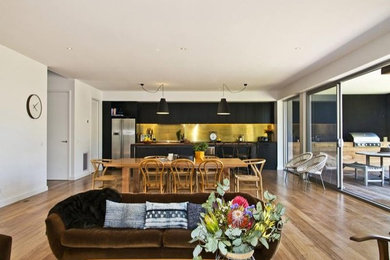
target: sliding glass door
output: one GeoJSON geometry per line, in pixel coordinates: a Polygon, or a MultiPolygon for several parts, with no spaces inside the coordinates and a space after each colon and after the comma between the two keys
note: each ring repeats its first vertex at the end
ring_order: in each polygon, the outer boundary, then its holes
{"type": "Polygon", "coordinates": [[[308,121],[307,128],[307,150],[313,152],[313,154],[325,153],[328,157],[327,163],[322,173],[323,180],[328,183],[337,186],[341,189],[342,185],[338,172],[338,158],[340,155],[340,149],[342,149],[342,142],[337,142],[340,140],[339,131],[341,124],[339,108],[341,104],[338,98],[339,85],[336,86],[308,93],[308,102],[307,117],[308,121]]]}

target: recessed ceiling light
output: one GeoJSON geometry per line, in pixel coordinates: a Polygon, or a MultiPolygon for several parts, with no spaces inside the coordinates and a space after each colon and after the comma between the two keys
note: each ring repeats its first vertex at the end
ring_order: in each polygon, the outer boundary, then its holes
{"type": "Polygon", "coordinates": [[[182,51],[186,51],[188,49],[184,47],[181,47],[180,50],[182,51]]]}
{"type": "Polygon", "coordinates": [[[72,47],[67,47],[67,50],[72,50],[72,47]]]}
{"type": "Polygon", "coordinates": [[[295,47],[294,50],[299,51],[297,50],[301,50],[301,47],[295,47]]]}

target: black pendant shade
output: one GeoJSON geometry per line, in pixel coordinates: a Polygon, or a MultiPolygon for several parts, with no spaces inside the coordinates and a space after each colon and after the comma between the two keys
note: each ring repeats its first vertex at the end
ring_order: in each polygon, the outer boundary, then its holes
{"type": "Polygon", "coordinates": [[[230,115],[230,110],[228,104],[226,100],[226,98],[221,98],[221,100],[218,105],[217,115],[230,115]]]}
{"type": "Polygon", "coordinates": [[[156,115],[157,114],[164,115],[168,115],[169,113],[168,105],[165,98],[161,98],[159,103],[158,106],[156,115]]]}

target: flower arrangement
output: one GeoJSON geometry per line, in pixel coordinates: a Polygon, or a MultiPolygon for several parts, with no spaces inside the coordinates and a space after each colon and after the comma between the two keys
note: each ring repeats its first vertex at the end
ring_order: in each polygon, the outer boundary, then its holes
{"type": "Polygon", "coordinates": [[[276,196],[271,194],[266,191],[264,194],[264,208],[260,201],[255,205],[250,205],[246,199],[240,196],[236,196],[233,200],[226,202],[223,198],[224,194],[229,188],[229,180],[225,179],[223,185],[218,183],[217,192],[219,197],[212,192],[205,203],[201,206],[206,210],[201,215],[200,222],[197,228],[192,231],[191,236],[192,238],[191,243],[198,241],[199,243],[195,248],[193,252],[194,259],[203,259],[199,255],[203,250],[214,253],[218,250],[223,255],[228,255],[229,253],[242,254],[250,252],[260,243],[268,249],[269,247],[268,242],[280,239],[282,229],[284,222],[282,218],[286,209],[279,203],[275,205],[276,196]]]}
{"type": "Polygon", "coordinates": [[[263,131],[267,134],[273,134],[274,130],[273,132],[272,125],[268,125],[266,129],[263,131]]]}

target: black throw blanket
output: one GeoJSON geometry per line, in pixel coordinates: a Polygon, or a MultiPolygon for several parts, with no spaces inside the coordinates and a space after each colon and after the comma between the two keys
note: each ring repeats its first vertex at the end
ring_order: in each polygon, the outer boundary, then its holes
{"type": "Polygon", "coordinates": [[[74,195],[58,203],[49,211],[49,215],[55,213],[59,214],[67,229],[72,228],[80,228],[101,227],[104,225],[106,206],[106,200],[117,202],[121,202],[121,195],[116,190],[108,188],[100,190],[92,190],[74,195]]]}

